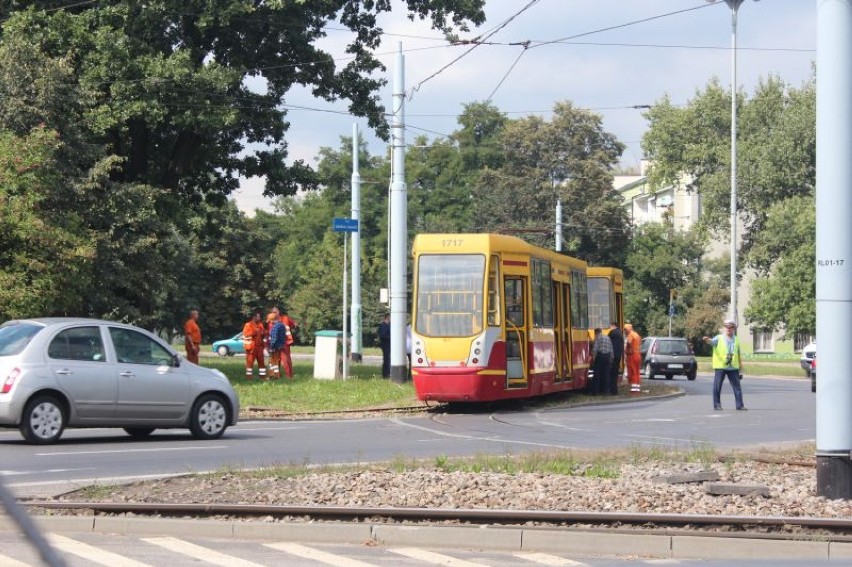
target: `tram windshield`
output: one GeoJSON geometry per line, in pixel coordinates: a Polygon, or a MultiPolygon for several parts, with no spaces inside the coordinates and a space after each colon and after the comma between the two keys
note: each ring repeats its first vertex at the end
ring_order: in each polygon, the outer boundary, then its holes
{"type": "Polygon", "coordinates": [[[595,328],[608,329],[614,320],[615,313],[614,298],[612,291],[612,285],[610,279],[603,277],[588,277],[589,328],[595,328]]]}
{"type": "Polygon", "coordinates": [[[484,311],[483,296],[485,269],[485,255],[423,255],[419,256],[417,287],[415,328],[418,334],[434,337],[468,337],[482,332],[484,311]]]}

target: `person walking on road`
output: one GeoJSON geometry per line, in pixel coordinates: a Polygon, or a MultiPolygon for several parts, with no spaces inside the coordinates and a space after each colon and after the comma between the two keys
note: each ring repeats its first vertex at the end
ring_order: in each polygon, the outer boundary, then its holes
{"type": "Polygon", "coordinates": [[[608,393],[608,384],[610,377],[610,370],[613,358],[613,346],[610,337],[604,334],[600,328],[594,328],[595,340],[593,344],[593,361],[594,379],[592,380],[591,395],[603,395],[608,393]]]}
{"type": "Polygon", "coordinates": [[[377,331],[379,340],[379,344],[382,352],[382,377],[387,379],[390,375],[390,340],[391,336],[390,323],[390,314],[385,314],[381,322],[379,323],[377,331]]]}
{"type": "Polygon", "coordinates": [[[635,394],[641,392],[641,379],[640,375],[641,353],[641,337],[633,328],[632,324],[628,323],[624,326],[625,334],[625,350],[628,375],[628,379],[630,386],[630,392],[635,394]]]}
{"type": "Polygon", "coordinates": [[[703,336],[705,342],[712,345],[712,365],[714,370],[713,399],[714,410],[721,410],[721,389],[724,380],[727,376],[733,390],[737,410],[746,410],[743,401],[740,379],[742,368],[742,362],[739,338],[736,334],[736,323],[729,319],[724,321],[724,332],[719,334],[712,338],[703,336]]]}
{"type": "Polygon", "coordinates": [[[199,356],[201,340],[201,333],[200,328],[197,322],[199,318],[199,310],[191,310],[189,318],[184,325],[184,329],[186,356],[187,360],[195,364],[199,364],[199,356]]]}
{"type": "Polygon", "coordinates": [[[612,322],[610,328],[609,337],[612,344],[613,354],[613,359],[610,371],[610,375],[607,384],[607,388],[604,393],[610,395],[617,395],[619,383],[621,375],[624,355],[624,337],[616,322],[612,322]]]}
{"type": "Polygon", "coordinates": [[[247,380],[253,380],[253,368],[256,361],[258,365],[259,377],[262,381],[266,379],[266,367],[264,363],[264,339],[266,335],[266,329],[262,320],[262,315],[260,310],[256,310],[251,319],[245,324],[243,330],[243,343],[245,352],[246,376],[247,380]]]}

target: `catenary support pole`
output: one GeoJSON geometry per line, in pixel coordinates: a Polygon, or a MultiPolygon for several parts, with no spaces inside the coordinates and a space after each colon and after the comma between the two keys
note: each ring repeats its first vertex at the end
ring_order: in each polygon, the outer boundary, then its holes
{"type": "Polygon", "coordinates": [[[852,499],[852,375],[849,370],[849,330],[852,324],[852,180],[852,66],[848,55],[852,52],[852,0],[817,0],[817,10],[816,227],[816,321],[819,348],[816,404],[817,494],[830,499],[852,499]]]}
{"type": "Polygon", "coordinates": [[[343,324],[342,345],[342,377],[345,381],[348,377],[348,345],[349,331],[347,327],[347,296],[348,292],[347,285],[347,262],[348,232],[344,232],[344,248],[343,271],[343,309],[342,320],[343,324]]]}
{"type": "Polygon", "coordinates": [[[393,77],[392,120],[391,125],[393,157],[393,173],[390,196],[391,219],[390,257],[391,273],[390,300],[391,304],[391,336],[390,377],[393,382],[401,383],[407,380],[406,347],[407,303],[407,252],[408,248],[407,225],[407,188],[405,180],[404,59],[401,42],[399,44],[393,77]]]}
{"type": "Polygon", "coordinates": [[[359,152],[360,148],[357,124],[353,124],[352,149],[351,204],[351,218],[358,221],[358,230],[352,234],[351,266],[352,280],[351,294],[352,298],[350,315],[351,325],[351,359],[355,362],[360,362],[362,358],[362,318],[361,283],[360,206],[360,188],[361,182],[359,170],[359,152]]]}
{"type": "Polygon", "coordinates": [[[563,244],[562,233],[562,205],[561,198],[557,198],[556,209],[555,239],[555,251],[560,252],[562,251],[563,244]]]}

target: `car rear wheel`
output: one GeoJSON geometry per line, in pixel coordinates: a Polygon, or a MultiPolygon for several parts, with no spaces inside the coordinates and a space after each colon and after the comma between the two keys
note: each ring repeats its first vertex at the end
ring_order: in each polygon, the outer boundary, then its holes
{"type": "Polygon", "coordinates": [[[645,375],[647,379],[652,379],[654,378],[654,374],[650,363],[646,363],[645,370],[645,375]]]}
{"type": "Polygon", "coordinates": [[[687,379],[690,381],[692,381],[696,380],[697,374],[697,370],[692,370],[694,371],[690,371],[687,375],[687,379]]]}
{"type": "Polygon", "coordinates": [[[229,348],[225,345],[220,345],[217,349],[217,354],[224,357],[229,355],[231,353],[230,352],[229,348]]]}
{"type": "Polygon", "coordinates": [[[190,431],[195,438],[206,440],[217,439],[222,436],[228,425],[228,409],[220,396],[213,394],[205,394],[198,399],[194,405],[192,411],[190,418],[190,431]]]}
{"type": "Polygon", "coordinates": [[[127,427],[123,429],[132,437],[139,439],[148,437],[156,429],[149,427],[127,427]]]}
{"type": "Polygon", "coordinates": [[[811,376],[811,390],[814,394],[816,391],[816,375],[812,373],[811,376]]]}
{"type": "Polygon", "coordinates": [[[46,395],[40,395],[30,400],[27,404],[22,415],[20,430],[25,440],[30,443],[37,444],[48,444],[56,442],[60,437],[66,425],[66,415],[63,405],[54,396],[46,395]]]}

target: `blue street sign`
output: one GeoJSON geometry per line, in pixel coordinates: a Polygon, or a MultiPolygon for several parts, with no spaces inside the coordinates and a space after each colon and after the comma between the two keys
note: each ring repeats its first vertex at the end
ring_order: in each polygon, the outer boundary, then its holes
{"type": "Polygon", "coordinates": [[[335,217],[333,220],[333,232],[346,232],[351,233],[358,232],[359,228],[359,221],[356,219],[335,217]]]}
{"type": "Polygon", "coordinates": [[[669,307],[669,316],[672,317],[675,315],[675,305],[673,304],[672,303],[669,307]]]}

